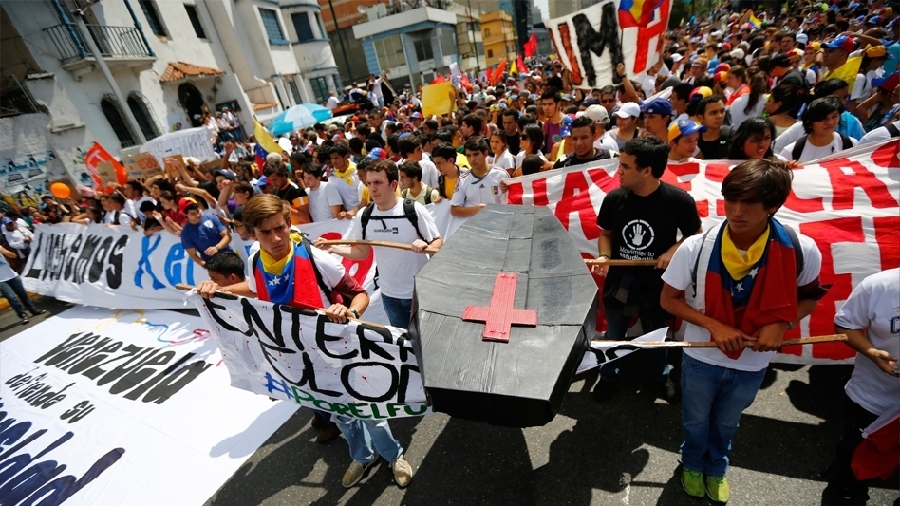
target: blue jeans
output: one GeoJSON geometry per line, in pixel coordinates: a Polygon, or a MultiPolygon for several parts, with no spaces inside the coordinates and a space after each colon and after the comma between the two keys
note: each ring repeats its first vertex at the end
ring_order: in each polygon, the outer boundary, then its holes
{"type": "MultiPolygon", "coordinates": [[[[643,355],[652,380],[656,382],[663,382],[668,378],[669,369],[667,358],[667,353],[665,348],[639,350],[635,352],[643,355]]],[[[631,318],[627,316],[613,317],[607,316],[607,330],[604,336],[604,340],[625,340],[631,318]]],[[[616,383],[619,379],[621,360],[601,366],[600,371],[601,381],[616,383]]],[[[641,322],[643,331],[648,332],[666,326],[668,322],[655,322],[642,319],[641,322]]]]}
{"type": "Polygon", "coordinates": [[[389,320],[390,326],[401,328],[407,328],[411,318],[411,313],[412,299],[400,299],[387,296],[382,293],[382,301],[385,312],[389,320]]]}
{"type": "Polygon", "coordinates": [[[707,364],[691,357],[684,353],[682,365],[682,381],[683,399],[682,403],[684,440],[682,448],[682,458],[685,469],[704,472],[707,476],[724,477],[729,463],[728,454],[731,448],[731,442],[738,427],[742,411],[752,404],[765,376],[766,369],[750,372],[707,364]]]}
{"type": "Polygon", "coordinates": [[[38,310],[30,300],[24,286],[20,275],[4,282],[0,282],[0,294],[9,301],[9,304],[20,318],[24,318],[27,316],[25,308],[35,314],[38,310]]]}
{"type": "Polygon", "coordinates": [[[389,462],[395,462],[403,453],[403,449],[400,443],[393,437],[387,420],[362,420],[349,418],[341,416],[333,416],[331,420],[336,423],[348,444],[351,458],[359,463],[366,464],[380,455],[389,462]]]}

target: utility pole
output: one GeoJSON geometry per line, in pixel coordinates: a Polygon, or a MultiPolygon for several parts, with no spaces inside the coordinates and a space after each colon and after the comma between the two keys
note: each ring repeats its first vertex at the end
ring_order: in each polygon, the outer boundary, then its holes
{"type": "MultiPolygon", "coordinates": [[[[348,75],[351,81],[355,79],[355,77],[352,73],[353,71],[349,61],[348,55],[340,29],[337,16],[333,7],[332,0],[328,0],[329,9],[331,13],[334,26],[334,30],[337,34],[339,43],[348,73],[348,75]]],[[[336,90],[339,92],[342,90],[336,90]]]]}

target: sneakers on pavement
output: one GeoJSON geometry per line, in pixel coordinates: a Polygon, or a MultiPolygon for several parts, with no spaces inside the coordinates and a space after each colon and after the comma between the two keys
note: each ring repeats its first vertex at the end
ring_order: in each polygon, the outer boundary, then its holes
{"type": "Polygon", "coordinates": [[[601,378],[596,384],[592,390],[591,394],[596,403],[604,403],[610,399],[616,390],[616,383],[605,381],[601,378]]]}
{"type": "Polygon", "coordinates": [[[21,319],[20,323],[23,325],[25,325],[29,324],[29,320],[27,314],[22,314],[17,316],[21,319]]]}
{"type": "Polygon", "coordinates": [[[680,404],[682,399],[681,389],[679,385],[671,380],[668,376],[665,380],[657,384],[658,396],[670,404],[680,404]]]}
{"type": "Polygon", "coordinates": [[[686,493],[690,496],[700,498],[704,497],[705,493],[703,479],[703,473],[698,471],[693,471],[686,468],[683,470],[682,481],[683,487],[686,493]]]}
{"type": "Polygon", "coordinates": [[[729,500],[730,494],[730,486],[726,477],[706,477],[706,493],[713,502],[725,503],[729,500]]]}
{"type": "Polygon", "coordinates": [[[357,484],[365,475],[367,470],[378,460],[377,456],[368,462],[364,464],[356,461],[352,461],[345,474],[342,480],[342,485],[346,488],[350,488],[357,484]]]}
{"type": "Polygon", "coordinates": [[[317,443],[326,443],[338,438],[341,434],[340,430],[336,424],[328,422],[325,426],[320,429],[316,439],[317,443]]]}
{"type": "Polygon", "coordinates": [[[411,480],[413,472],[411,466],[402,455],[398,459],[391,464],[395,480],[399,487],[402,488],[407,486],[411,480]]]}
{"type": "Polygon", "coordinates": [[[33,316],[37,316],[43,314],[47,312],[45,309],[38,309],[36,310],[31,312],[33,316]]]}

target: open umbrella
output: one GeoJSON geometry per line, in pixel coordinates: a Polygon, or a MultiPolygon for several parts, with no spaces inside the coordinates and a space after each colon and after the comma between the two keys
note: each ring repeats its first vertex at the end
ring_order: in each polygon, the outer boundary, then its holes
{"type": "Polygon", "coordinates": [[[324,121],[332,117],[331,111],[324,107],[317,104],[307,103],[295,105],[284,111],[274,118],[271,123],[269,129],[273,135],[281,135],[293,132],[303,128],[307,128],[312,126],[318,122],[324,121]]]}

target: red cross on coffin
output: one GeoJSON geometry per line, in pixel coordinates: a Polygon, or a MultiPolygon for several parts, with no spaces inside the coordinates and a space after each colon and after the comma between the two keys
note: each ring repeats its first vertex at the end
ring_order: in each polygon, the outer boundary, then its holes
{"type": "Polygon", "coordinates": [[[484,322],[485,326],[482,335],[483,341],[509,342],[512,325],[536,327],[537,322],[536,310],[514,309],[517,280],[517,274],[508,272],[498,272],[493,290],[489,307],[479,306],[466,306],[461,319],[465,321],[484,322]]]}

